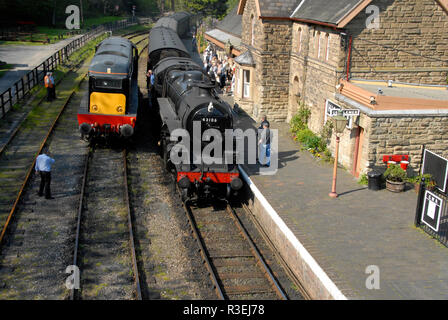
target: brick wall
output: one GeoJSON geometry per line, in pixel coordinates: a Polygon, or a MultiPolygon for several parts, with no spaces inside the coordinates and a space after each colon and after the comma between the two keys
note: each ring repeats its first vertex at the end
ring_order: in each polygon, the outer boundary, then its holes
{"type": "Polygon", "coordinates": [[[367,16],[364,10],[351,22],[347,26],[348,33],[353,36],[353,46],[351,68],[351,77],[358,78],[388,80],[397,80],[405,82],[446,85],[448,70],[448,16],[435,0],[374,0],[371,4],[380,7],[380,29],[366,29],[367,16]]]}

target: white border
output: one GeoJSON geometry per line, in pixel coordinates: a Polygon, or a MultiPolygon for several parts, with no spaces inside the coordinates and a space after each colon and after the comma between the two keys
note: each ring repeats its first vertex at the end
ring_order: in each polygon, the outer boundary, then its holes
{"type": "Polygon", "coordinates": [[[423,210],[421,220],[424,223],[429,227],[436,232],[438,232],[440,224],[441,216],[444,202],[441,198],[437,196],[433,193],[427,190],[426,189],[424,200],[423,210]],[[433,197],[438,199],[440,201],[440,205],[439,212],[437,220],[437,227],[436,229],[424,220],[425,214],[426,205],[427,197],[428,193],[429,194],[433,197]]]}
{"type": "Polygon", "coordinates": [[[335,300],[347,300],[346,296],[345,296],[328,276],[297,238],[284,222],[278,214],[269,203],[244,170],[241,166],[239,166],[240,172],[254,194],[268,214],[269,214],[273,221],[283,233],[306,264],[312,271],[335,300]]]}
{"type": "Polygon", "coordinates": [[[436,186],[437,189],[444,193],[445,193],[446,188],[446,184],[448,177],[448,160],[433,152],[425,148],[424,151],[425,151],[424,153],[422,169],[422,175],[426,173],[424,173],[426,154],[426,150],[427,151],[440,158],[446,161],[447,162],[446,169],[445,173],[443,190],[436,186]]]}

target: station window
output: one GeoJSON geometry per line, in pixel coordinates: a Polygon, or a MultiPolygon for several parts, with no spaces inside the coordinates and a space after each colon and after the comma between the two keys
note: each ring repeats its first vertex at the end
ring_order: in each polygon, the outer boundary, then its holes
{"type": "Polygon", "coordinates": [[[329,60],[330,44],[330,35],[328,34],[326,34],[325,39],[325,60],[327,61],[329,60]]]}
{"type": "Polygon", "coordinates": [[[320,37],[321,39],[321,34],[322,33],[318,32],[315,35],[315,42],[316,56],[319,60],[320,57],[321,45],[320,37]]]}
{"type": "Polygon", "coordinates": [[[244,70],[243,73],[244,78],[243,81],[243,98],[250,98],[250,71],[248,70],[244,70]]]}
{"type": "Polygon", "coordinates": [[[240,85],[242,77],[242,71],[241,69],[237,69],[236,72],[236,74],[237,76],[235,80],[237,82],[235,83],[237,95],[240,96],[241,92],[241,87],[240,85]]]}

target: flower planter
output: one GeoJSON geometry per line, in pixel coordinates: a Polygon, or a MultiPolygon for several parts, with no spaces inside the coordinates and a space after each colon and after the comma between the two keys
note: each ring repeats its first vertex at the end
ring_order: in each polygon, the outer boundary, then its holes
{"type": "MultiPolygon", "coordinates": [[[[414,183],[414,189],[417,194],[418,194],[420,187],[420,183],[414,183]]],[[[430,186],[428,186],[426,185],[425,189],[429,191],[433,191],[435,190],[435,186],[434,185],[430,186]]]]}
{"type": "Polygon", "coordinates": [[[386,181],[386,189],[392,192],[399,193],[404,191],[405,187],[405,182],[395,182],[387,180],[386,181]]]}

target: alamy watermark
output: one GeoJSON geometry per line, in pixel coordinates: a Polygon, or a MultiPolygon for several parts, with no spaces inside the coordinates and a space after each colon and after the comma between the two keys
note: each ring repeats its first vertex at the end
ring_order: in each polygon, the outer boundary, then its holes
{"type": "Polygon", "coordinates": [[[253,165],[257,163],[257,154],[260,165],[260,174],[265,175],[274,175],[278,169],[278,130],[274,129],[265,130],[259,129],[260,130],[248,129],[244,131],[241,129],[225,129],[223,133],[217,129],[207,129],[202,133],[202,121],[193,121],[193,135],[191,136],[190,132],[184,129],[175,129],[170,136],[170,140],[176,144],[169,150],[170,160],[174,165],[190,164],[201,165],[229,165],[236,164],[241,165],[245,164],[249,165],[253,165]]]}
{"type": "Polygon", "coordinates": [[[71,14],[67,17],[65,25],[67,29],[71,30],[74,29],[79,30],[80,28],[80,10],[78,6],[76,5],[69,5],[68,7],[67,5],[65,12],[67,14],[71,14]]]}
{"type": "Polygon", "coordinates": [[[380,290],[380,268],[375,265],[371,265],[366,267],[365,273],[369,275],[366,280],[365,284],[367,289],[372,290],[380,290]]]}
{"type": "Polygon", "coordinates": [[[65,273],[70,274],[70,276],[66,278],[65,284],[67,289],[71,290],[76,289],[80,289],[80,268],[75,265],[71,265],[66,267],[65,273]]]}
{"type": "Polygon", "coordinates": [[[370,15],[367,18],[366,23],[366,27],[369,29],[379,29],[380,27],[380,10],[378,6],[374,5],[369,5],[366,9],[366,14],[370,15]]]}

